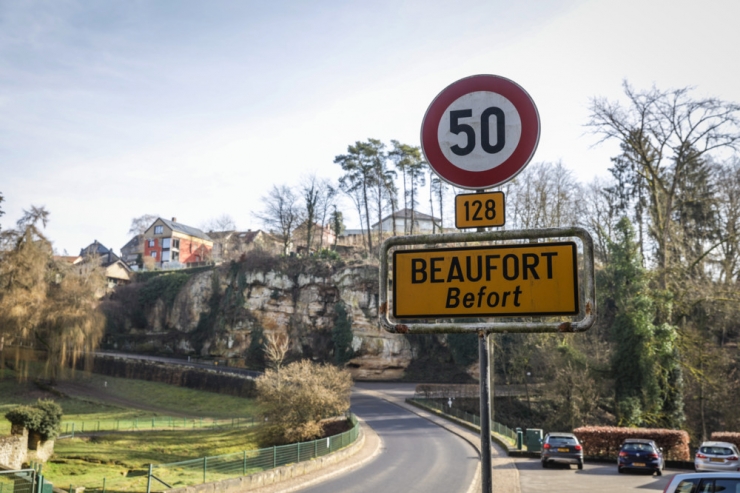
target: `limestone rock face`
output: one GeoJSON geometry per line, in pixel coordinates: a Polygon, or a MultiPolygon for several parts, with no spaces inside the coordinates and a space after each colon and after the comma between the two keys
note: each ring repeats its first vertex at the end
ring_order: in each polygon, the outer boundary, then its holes
{"type": "Polygon", "coordinates": [[[412,359],[411,347],[405,336],[385,332],[377,323],[378,303],[378,267],[362,265],[346,267],[334,273],[323,276],[302,273],[292,276],[279,272],[246,272],[238,284],[228,271],[219,269],[193,275],[181,290],[169,308],[160,300],[147,313],[147,334],[152,337],[162,336],[157,344],[175,352],[187,352],[196,349],[203,355],[231,358],[245,357],[252,331],[259,324],[265,333],[286,333],[291,341],[290,357],[303,357],[330,362],[333,349],[331,333],[336,317],[336,305],[343,302],[352,320],[354,358],[347,365],[354,377],[364,379],[399,379],[412,359]],[[197,327],[201,316],[209,316],[214,286],[218,286],[221,299],[226,295],[239,302],[227,309],[221,304],[218,329],[207,333],[197,327]]]}

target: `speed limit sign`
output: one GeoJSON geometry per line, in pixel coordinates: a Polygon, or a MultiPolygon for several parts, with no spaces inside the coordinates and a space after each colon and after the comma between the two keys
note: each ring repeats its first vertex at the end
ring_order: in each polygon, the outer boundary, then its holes
{"type": "Polygon", "coordinates": [[[446,88],[433,100],[424,117],[421,132],[422,149],[431,167],[442,179],[458,187],[470,189],[484,189],[499,185],[513,178],[526,166],[533,156],[539,140],[540,124],[537,108],[527,92],[511,80],[496,75],[476,75],[459,80],[446,88]]]}

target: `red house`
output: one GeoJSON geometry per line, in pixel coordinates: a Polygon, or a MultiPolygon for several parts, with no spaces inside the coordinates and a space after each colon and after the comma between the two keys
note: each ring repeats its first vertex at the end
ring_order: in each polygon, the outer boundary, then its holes
{"type": "Polygon", "coordinates": [[[144,257],[152,257],[158,266],[163,267],[177,263],[187,266],[194,266],[210,260],[213,247],[213,242],[211,238],[199,229],[179,223],[173,217],[170,221],[159,217],[144,233],[144,257]]]}

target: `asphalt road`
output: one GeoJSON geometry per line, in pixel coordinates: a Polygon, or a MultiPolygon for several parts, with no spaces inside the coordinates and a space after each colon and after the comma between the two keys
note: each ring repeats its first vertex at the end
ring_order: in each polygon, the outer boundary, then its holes
{"type": "Polygon", "coordinates": [[[566,493],[584,492],[593,493],[654,492],[662,492],[671,477],[676,474],[690,471],[665,470],[661,477],[640,472],[618,474],[616,464],[608,464],[604,463],[594,464],[585,463],[583,470],[577,470],[576,466],[556,465],[543,469],[539,460],[535,459],[516,459],[516,464],[520,474],[521,493],[566,493]]]}
{"type": "Polygon", "coordinates": [[[361,468],[302,490],[303,493],[388,493],[399,492],[450,493],[465,493],[472,482],[479,459],[473,447],[459,437],[416,415],[384,400],[368,395],[352,393],[352,411],[366,421],[378,434],[382,441],[382,451],[372,462],[361,468]]]}

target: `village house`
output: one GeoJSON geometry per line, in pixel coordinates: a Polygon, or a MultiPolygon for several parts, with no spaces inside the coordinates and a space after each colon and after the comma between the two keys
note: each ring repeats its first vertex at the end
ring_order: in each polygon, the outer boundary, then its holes
{"type": "Polygon", "coordinates": [[[132,278],[132,271],[128,264],[124,261],[110,249],[101,244],[96,239],[94,242],[81,250],[77,261],[71,262],[75,265],[83,264],[89,261],[99,261],[101,266],[105,271],[108,292],[119,285],[131,283],[132,278]]]}
{"type": "Polygon", "coordinates": [[[384,233],[393,233],[393,223],[395,217],[395,226],[397,234],[401,235],[414,233],[415,234],[430,234],[434,232],[440,232],[441,219],[416,211],[406,208],[387,216],[380,221],[371,226],[372,231],[380,231],[384,233]]]}
{"type": "Polygon", "coordinates": [[[249,230],[241,232],[235,231],[219,231],[217,232],[209,231],[208,235],[213,241],[213,245],[212,256],[215,261],[220,262],[232,260],[236,260],[243,254],[253,249],[258,248],[271,253],[280,254],[282,250],[282,242],[274,236],[262,230],[249,230]]]}
{"type": "Polygon", "coordinates": [[[153,259],[157,266],[163,268],[175,268],[183,266],[192,267],[201,265],[205,262],[210,261],[212,257],[213,241],[208,235],[199,229],[179,223],[174,216],[171,221],[159,217],[144,233],[144,257],[153,259]]]}

